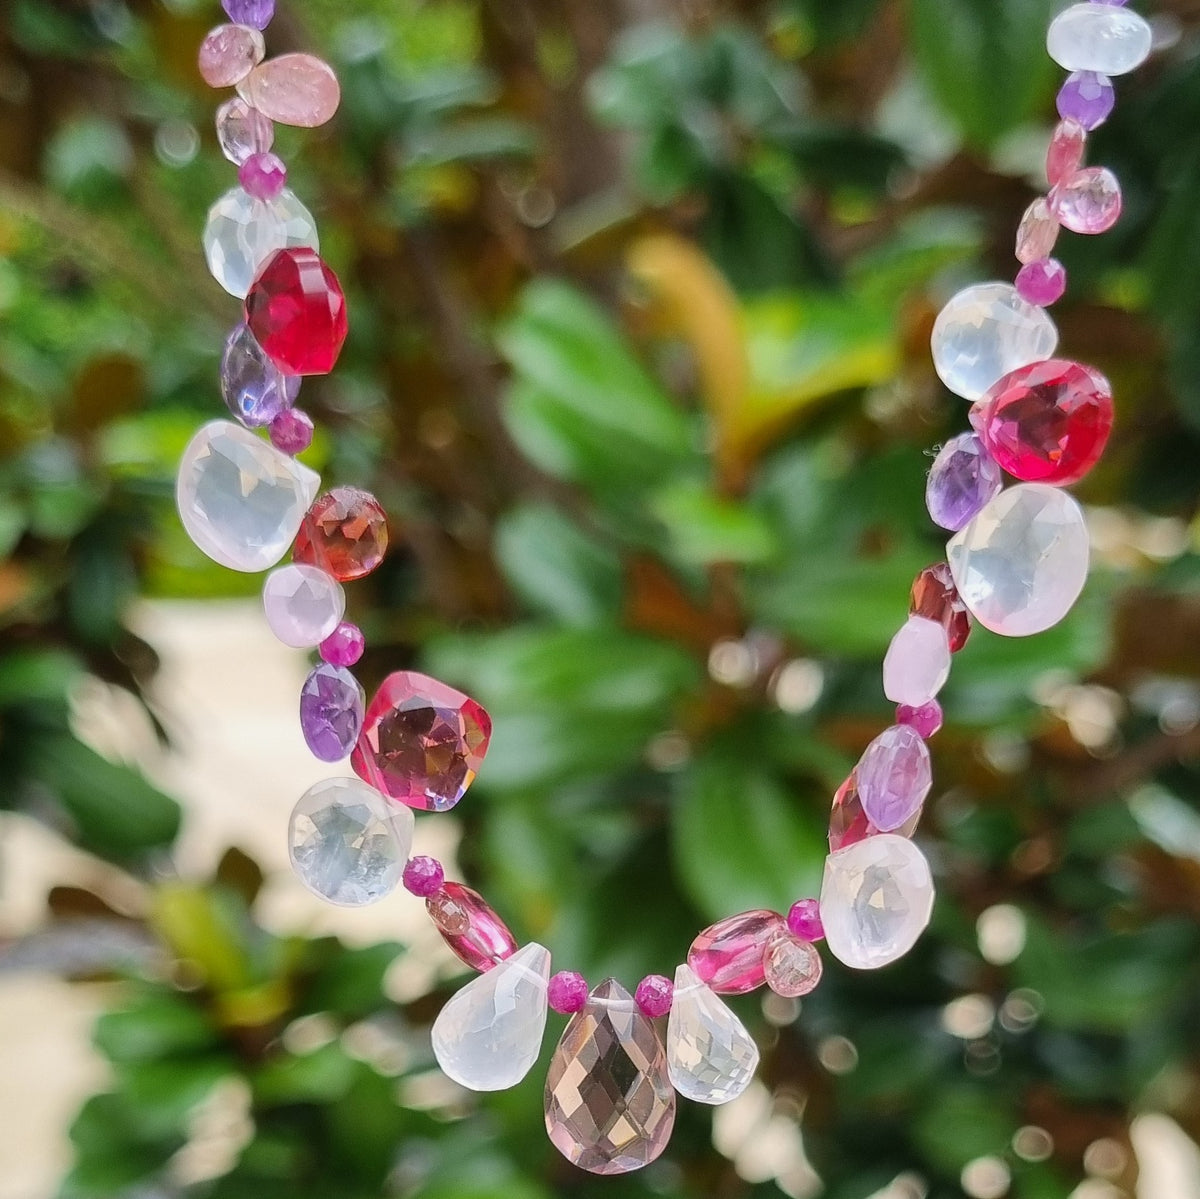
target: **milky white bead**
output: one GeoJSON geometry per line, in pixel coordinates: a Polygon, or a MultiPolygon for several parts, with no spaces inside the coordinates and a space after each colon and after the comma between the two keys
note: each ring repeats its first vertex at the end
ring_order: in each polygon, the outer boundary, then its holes
{"type": "Polygon", "coordinates": [[[1153,39],[1151,27],[1138,13],[1116,5],[1093,3],[1077,3],[1060,13],[1050,25],[1047,36],[1047,49],[1051,58],[1067,71],[1089,71],[1109,76],[1117,76],[1130,72],[1142,64],[1151,52],[1153,39]]]}
{"type": "Polygon", "coordinates": [[[279,249],[304,246],[319,250],[319,242],[315,220],[309,211],[289,189],[285,188],[270,200],[258,200],[240,187],[235,187],[219,198],[210,208],[202,238],[207,264],[214,278],[230,294],[243,299],[263,264],[279,249]]]}
{"type": "Polygon", "coordinates": [[[946,682],[950,672],[951,655],[945,630],[940,623],[918,616],[911,616],[893,637],[883,662],[883,684],[885,696],[896,703],[919,707],[935,697],[946,682]]]}

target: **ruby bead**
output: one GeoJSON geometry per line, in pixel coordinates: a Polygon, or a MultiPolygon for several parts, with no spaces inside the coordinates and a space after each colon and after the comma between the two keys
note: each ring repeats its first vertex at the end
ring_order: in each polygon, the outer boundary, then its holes
{"type": "Polygon", "coordinates": [[[314,426],[310,417],[301,410],[293,408],[280,413],[270,423],[269,432],[272,445],[281,452],[294,456],[309,448],[313,438],[314,426]]]}
{"type": "Polygon", "coordinates": [[[265,263],[245,296],[245,319],[262,348],[285,374],[296,375],[324,374],[332,371],[348,333],[345,298],[336,275],[312,248],[298,246],[279,250],[265,263]]]}
{"type": "Polygon", "coordinates": [[[795,937],[811,942],[816,942],[824,939],[824,930],[819,911],[819,901],[814,898],[807,898],[798,901],[792,905],[787,914],[786,921],[788,929],[795,937]]]}
{"type": "Polygon", "coordinates": [[[419,897],[428,898],[441,890],[444,883],[444,871],[438,859],[425,855],[419,855],[410,859],[405,866],[402,878],[403,884],[410,893],[419,897]]]}
{"type": "Polygon", "coordinates": [[[766,947],[772,937],[785,926],[784,918],[778,913],[767,910],[753,910],[724,919],[703,930],[692,943],[687,956],[687,964],[704,983],[717,993],[741,994],[761,986],[765,980],[763,959],[766,947]]]}
{"type": "Polygon", "coordinates": [[[365,649],[365,636],[356,624],[344,620],[319,646],[319,652],[323,660],[333,665],[347,667],[352,666],[360,660],[365,649]]]}
{"type": "Polygon", "coordinates": [[[551,1008],[560,1014],[571,1015],[583,1009],[588,997],[588,987],[583,975],[573,971],[560,971],[550,978],[548,986],[548,1001],[551,1008]]]}
{"type": "Polygon", "coordinates": [[[1059,122],[1055,129],[1047,152],[1046,165],[1047,182],[1052,188],[1081,167],[1086,148],[1087,132],[1077,120],[1068,118],[1059,122]]]}
{"type": "Polygon", "coordinates": [[[1054,215],[1063,226],[1078,234],[1095,235],[1106,232],[1115,225],[1122,211],[1122,195],[1118,179],[1112,171],[1105,167],[1088,167],[1077,171],[1063,179],[1053,191],[1050,201],[1054,215]]]}
{"type": "Polygon", "coordinates": [[[381,505],[369,492],[351,487],[337,487],[319,497],[306,515],[297,537],[293,551],[294,560],[316,566],[343,582],[364,577],[378,566],[386,553],[388,538],[386,515],[381,505]]]}
{"type": "Polygon", "coordinates": [[[458,882],[446,882],[441,890],[427,899],[427,909],[450,949],[467,965],[482,972],[516,952],[516,941],[509,929],[479,893],[458,882]]]}
{"type": "Polygon", "coordinates": [[[939,703],[934,699],[918,706],[898,705],[896,712],[896,723],[907,725],[916,730],[922,738],[928,739],[939,731],[943,722],[943,712],[939,703]]]}
{"type": "Polygon", "coordinates": [[[238,172],[239,184],[251,195],[260,200],[269,200],[279,195],[287,182],[287,171],[283,162],[275,153],[263,152],[252,156],[242,163],[238,172]]]}
{"type": "Polygon", "coordinates": [[[674,987],[672,981],[661,975],[647,975],[638,985],[635,991],[635,1001],[641,1010],[647,1017],[654,1018],[665,1016],[670,1010],[672,1004],[674,987]]]}
{"type": "Polygon", "coordinates": [[[950,651],[957,652],[965,645],[971,630],[970,618],[966,606],[958,594],[949,565],[943,562],[927,567],[919,573],[914,581],[910,596],[910,614],[940,622],[945,630],[950,651]]]}
{"type": "Polygon", "coordinates": [[[1097,463],[1105,447],[1113,424],[1113,398],[1108,380],[1094,369],[1066,360],[1052,359],[1016,370],[1002,379],[972,408],[971,421],[1002,468],[1018,479],[1061,486],[1077,482],[1097,463]]]}
{"type": "Polygon", "coordinates": [[[1043,307],[1051,306],[1059,300],[1065,292],[1067,284],[1067,273],[1062,264],[1055,258],[1046,258],[1025,264],[1016,276],[1015,285],[1021,297],[1030,303],[1043,307]]]}

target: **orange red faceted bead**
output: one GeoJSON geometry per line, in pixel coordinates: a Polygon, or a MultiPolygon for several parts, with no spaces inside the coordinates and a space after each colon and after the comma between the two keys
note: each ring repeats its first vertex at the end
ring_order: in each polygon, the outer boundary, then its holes
{"type": "Polygon", "coordinates": [[[366,491],[351,487],[337,487],[318,497],[304,518],[293,549],[293,560],[318,567],[341,582],[362,578],[373,571],[384,559],[389,541],[386,513],[375,497],[366,491]]]}

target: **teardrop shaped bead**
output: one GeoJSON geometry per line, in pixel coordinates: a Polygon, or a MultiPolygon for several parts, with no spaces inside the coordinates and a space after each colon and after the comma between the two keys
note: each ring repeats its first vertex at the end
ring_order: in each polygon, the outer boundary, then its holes
{"type": "Polygon", "coordinates": [[[438,895],[427,898],[427,906],[446,944],[467,965],[481,972],[492,969],[497,963],[510,957],[516,949],[516,940],[501,918],[479,893],[461,883],[445,882],[438,895]],[[453,923],[446,918],[453,911],[453,923]],[[437,914],[433,909],[437,900],[437,914]]]}
{"type": "Polygon", "coordinates": [[[909,725],[897,724],[885,730],[868,745],[854,770],[859,798],[864,813],[870,824],[883,832],[891,832],[901,828],[919,813],[932,785],[932,770],[928,748],[919,733],[909,725]]]}
{"type": "Polygon", "coordinates": [[[643,1014],[628,991],[611,977],[594,988],[582,1010],[571,1018],[552,1057],[544,1094],[546,1127],[551,1142],[572,1164],[600,1176],[626,1173],[643,1167],[660,1157],[669,1140],[676,1114],[676,1097],[669,1078],[665,1050],[652,1021],[643,1014]]]}
{"type": "MultiPolygon", "coordinates": [[[[863,809],[857,786],[857,776],[853,771],[835,793],[831,807],[828,841],[831,852],[880,834],[880,830],[872,824],[863,809]]],[[[914,833],[919,822],[920,814],[919,809],[908,821],[892,832],[896,835],[909,837],[914,833]]]]}
{"type": "Polygon", "coordinates": [[[1106,167],[1085,167],[1066,177],[1053,191],[1050,202],[1055,216],[1062,226],[1078,234],[1095,235],[1104,233],[1113,227],[1120,218],[1123,202],[1119,181],[1114,173],[1106,167]]]}
{"type": "Polygon", "coordinates": [[[302,127],[316,127],[324,124],[334,116],[340,102],[340,88],[335,72],[328,64],[312,55],[304,53],[289,53],[264,61],[238,83],[238,92],[247,102],[277,123],[302,127]]]}
{"type": "Polygon", "coordinates": [[[452,996],[436,1018],[431,1033],[434,1055],[445,1075],[473,1091],[500,1091],[519,1084],[537,1060],[548,1014],[549,951],[537,943],[529,943],[494,968],[478,976],[452,996]]]}
{"type": "Polygon", "coordinates": [[[1087,143],[1087,131],[1081,123],[1072,118],[1063,118],[1056,127],[1047,151],[1046,164],[1047,182],[1052,189],[1065,178],[1078,170],[1082,165],[1087,143]]]}
{"type": "Polygon", "coordinates": [[[767,943],[777,930],[785,925],[783,915],[760,908],[726,918],[710,926],[697,935],[688,951],[687,964],[714,992],[729,994],[744,993],[764,984],[762,957],[767,943]]]}
{"type": "Polygon", "coordinates": [[[1015,245],[1015,257],[1024,264],[1048,257],[1053,250],[1059,236],[1060,226],[1047,197],[1041,195],[1031,203],[1024,214],[1018,228],[1015,245]]]}
{"type": "Polygon", "coordinates": [[[931,467],[926,488],[926,505],[931,517],[938,525],[951,531],[959,531],[992,498],[1003,488],[1002,471],[977,434],[968,432],[949,439],[938,452],[931,467]]]}
{"type": "Polygon", "coordinates": [[[319,569],[305,565],[289,564],[272,571],[265,581],[263,589],[263,604],[268,624],[274,634],[283,644],[296,648],[313,648],[330,635],[340,622],[345,610],[345,594],[339,583],[319,569]]]}
{"type": "Polygon", "coordinates": [[[348,757],[356,742],[361,730],[365,708],[365,693],[362,686],[351,672],[343,667],[322,662],[311,671],[301,689],[300,702],[300,725],[306,744],[315,757],[324,762],[338,762],[348,757]]]}
{"type": "Polygon", "coordinates": [[[202,239],[208,268],[215,279],[226,291],[238,298],[245,297],[262,266],[279,250],[303,247],[319,250],[319,241],[315,219],[290,189],[285,188],[271,200],[258,200],[239,186],[228,191],[210,207],[202,239]]]}
{"type": "Polygon", "coordinates": [[[268,357],[244,322],[239,322],[227,338],[221,363],[219,379],[222,396],[232,415],[250,429],[269,425],[280,414],[290,408],[299,393],[300,381],[298,377],[284,375],[268,357]]]}
{"type": "Polygon", "coordinates": [[[759,1059],[757,1045],[735,1013],[684,963],[675,972],[674,994],[667,1025],[666,1052],[670,1082],[680,1094],[693,1101],[715,1105],[726,1103],[742,1094],[752,1081],[759,1059]]]}
{"type": "Polygon", "coordinates": [[[812,943],[786,931],[776,935],[768,946],[764,960],[767,986],[777,994],[789,998],[798,998],[811,993],[819,985],[823,972],[823,963],[819,952],[812,943]]]}
{"type": "Polygon", "coordinates": [[[1151,27],[1138,13],[1111,4],[1077,3],[1058,14],[1049,26],[1047,37],[1047,50],[1053,60],[1067,71],[1091,71],[1113,76],[1125,74],[1139,67],[1150,54],[1153,38],[1151,27]]]}

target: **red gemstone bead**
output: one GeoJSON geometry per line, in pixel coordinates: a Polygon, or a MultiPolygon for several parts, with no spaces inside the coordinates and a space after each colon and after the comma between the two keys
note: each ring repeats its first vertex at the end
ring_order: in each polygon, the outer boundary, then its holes
{"type": "Polygon", "coordinates": [[[348,332],[346,304],[337,276],[310,247],[293,247],[277,251],[263,267],[245,297],[245,320],[261,347],[281,371],[289,375],[326,374],[333,369],[348,332]]]}
{"type": "Polygon", "coordinates": [[[921,616],[941,623],[946,632],[950,651],[956,652],[962,649],[970,635],[971,627],[968,611],[955,586],[949,565],[943,562],[926,567],[915,579],[910,596],[910,615],[921,616]]]}
{"type": "Polygon", "coordinates": [[[767,910],[752,910],[722,920],[699,933],[688,952],[687,963],[699,978],[717,993],[742,994],[764,984],[765,978],[764,954],[767,944],[776,933],[786,927],[783,915],[767,910]]]}
{"type": "Polygon", "coordinates": [[[373,571],[383,559],[389,542],[386,515],[381,505],[370,493],[353,487],[338,487],[319,497],[306,514],[294,544],[293,557],[295,561],[315,566],[343,582],[361,578],[373,571]]]}
{"type": "Polygon", "coordinates": [[[1108,380],[1094,369],[1066,360],[1052,359],[1017,369],[995,383],[971,410],[971,421],[997,462],[1011,475],[1024,481],[1063,485],[1077,482],[1097,463],[1105,447],[1113,424],[1113,398],[1108,380]]]}
{"type": "Polygon", "coordinates": [[[498,961],[508,958],[516,949],[516,939],[498,915],[478,892],[458,882],[446,882],[440,890],[427,898],[426,903],[430,915],[446,943],[464,963],[480,971],[487,971],[498,961]]]}

